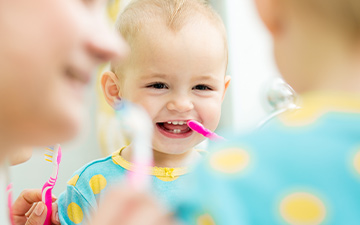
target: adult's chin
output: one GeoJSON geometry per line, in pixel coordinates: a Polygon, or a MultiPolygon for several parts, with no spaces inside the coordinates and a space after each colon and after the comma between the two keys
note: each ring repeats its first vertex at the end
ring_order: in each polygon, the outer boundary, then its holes
{"type": "Polygon", "coordinates": [[[32,147],[20,147],[19,149],[15,149],[16,151],[11,152],[9,157],[10,165],[16,165],[21,164],[29,160],[30,159],[32,155],[33,149],[32,147]]]}
{"type": "Polygon", "coordinates": [[[67,111],[65,115],[61,115],[61,119],[60,117],[55,123],[57,123],[57,127],[58,129],[53,130],[54,132],[54,137],[57,141],[54,143],[60,143],[68,141],[76,137],[82,129],[84,122],[87,117],[82,107],[81,107],[77,109],[75,108],[71,108],[73,109],[67,111]]]}
{"type": "Polygon", "coordinates": [[[30,134],[33,138],[28,142],[32,142],[32,145],[37,146],[41,146],[52,145],[58,143],[63,143],[75,138],[80,131],[82,127],[84,119],[83,110],[79,110],[72,108],[68,108],[70,109],[55,112],[46,116],[42,121],[40,121],[30,134]]]}

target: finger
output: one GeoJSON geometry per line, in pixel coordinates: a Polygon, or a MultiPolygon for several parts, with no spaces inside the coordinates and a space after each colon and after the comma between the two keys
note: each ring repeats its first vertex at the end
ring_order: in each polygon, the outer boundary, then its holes
{"type": "Polygon", "coordinates": [[[56,196],[52,194],[52,201],[53,203],[56,202],[57,198],[56,196]]]}
{"type": "Polygon", "coordinates": [[[60,222],[58,212],[58,207],[57,203],[53,203],[52,206],[52,213],[51,220],[54,225],[60,225],[60,222]]]}
{"type": "Polygon", "coordinates": [[[25,224],[26,225],[43,225],[45,221],[46,217],[47,210],[45,205],[43,202],[39,202],[36,206],[33,212],[28,219],[25,224]]]}
{"type": "Polygon", "coordinates": [[[25,216],[28,217],[30,216],[37,204],[38,203],[33,203],[32,207],[30,208],[28,212],[25,213],[25,216]]]}
{"type": "MultiPolygon", "coordinates": [[[[13,205],[13,212],[14,216],[22,216],[32,207],[33,203],[41,201],[42,198],[41,191],[40,189],[27,189],[23,191],[22,191],[18,198],[16,200],[13,205]]],[[[52,198],[52,202],[54,202],[58,199],[53,194],[52,198]]]]}
{"type": "Polygon", "coordinates": [[[31,207],[33,203],[41,201],[41,190],[39,189],[27,189],[22,192],[16,200],[13,205],[13,214],[16,215],[24,215],[31,207]]]}
{"type": "Polygon", "coordinates": [[[24,190],[19,196],[14,203],[12,207],[13,219],[15,224],[24,225],[27,219],[24,214],[29,211],[35,202],[41,201],[41,190],[29,189],[28,190],[24,190]]]}

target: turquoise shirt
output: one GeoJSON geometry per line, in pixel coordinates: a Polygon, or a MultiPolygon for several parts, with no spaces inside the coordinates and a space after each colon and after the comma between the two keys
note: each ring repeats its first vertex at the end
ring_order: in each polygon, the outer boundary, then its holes
{"type": "Polygon", "coordinates": [[[302,109],[286,113],[275,118],[260,129],[247,135],[235,135],[226,142],[214,147],[215,152],[196,170],[190,180],[191,185],[178,202],[177,215],[185,224],[212,225],[241,225],[278,224],[315,225],[319,224],[334,225],[351,225],[360,224],[360,96],[353,96],[346,94],[311,93],[303,96],[302,109]]]}
{"type": "MultiPolygon", "coordinates": [[[[93,212],[97,210],[98,204],[106,192],[107,188],[125,181],[125,176],[129,170],[132,171],[132,164],[120,156],[121,151],[125,147],[106,158],[94,161],[86,165],[74,173],[73,177],[68,181],[67,190],[61,194],[58,201],[59,213],[59,218],[62,225],[87,224],[90,219],[93,212]]],[[[149,170],[152,176],[152,191],[157,197],[167,205],[173,202],[176,196],[183,190],[182,183],[188,171],[188,168],[169,168],[151,167],[149,170]]]]}

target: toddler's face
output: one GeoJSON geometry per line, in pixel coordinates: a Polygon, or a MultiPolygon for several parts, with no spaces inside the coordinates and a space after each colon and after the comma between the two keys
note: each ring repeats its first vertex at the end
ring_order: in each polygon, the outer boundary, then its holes
{"type": "Polygon", "coordinates": [[[78,129],[83,116],[84,91],[89,82],[95,67],[102,62],[124,53],[125,43],[112,30],[106,15],[106,0],[87,1],[77,0],[38,0],[34,1],[20,0],[6,0],[0,2],[0,31],[1,35],[0,50],[0,105],[1,110],[0,121],[10,135],[14,134],[18,136],[17,141],[37,145],[48,144],[62,141],[73,136],[78,129]]]}
{"type": "Polygon", "coordinates": [[[164,27],[155,27],[140,34],[134,44],[131,58],[121,82],[121,97],[142,105],[150,115],[155,128],[154,132],[153,147],[156,151],[169,154],[179,154],[184,153],[203,140],[202,136],[190,130],[186,124],[187,120],[193,119],[200,122],[210,130],[215,130],[219,122],[221,111],[221,105],[229,79],[229,77],[225,77],[226,63],[226,56],[223,37],[213,25],[206,23],[199,25],[188,25],[175,33],[164,27]]]}

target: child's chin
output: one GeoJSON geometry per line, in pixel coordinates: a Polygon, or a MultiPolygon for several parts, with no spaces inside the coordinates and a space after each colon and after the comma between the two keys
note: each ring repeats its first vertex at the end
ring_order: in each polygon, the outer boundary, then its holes
{"type": "Polygon", "coordinates": [[[184,154],[193,149],[192,145],[190,146],[184,146],[184,144],[180,145],[182,144],[172,143],[174,144],[169,144],[163,147],[157,148],[156,151],[166,154],[173,155],[180,155],[184,154]]]}

